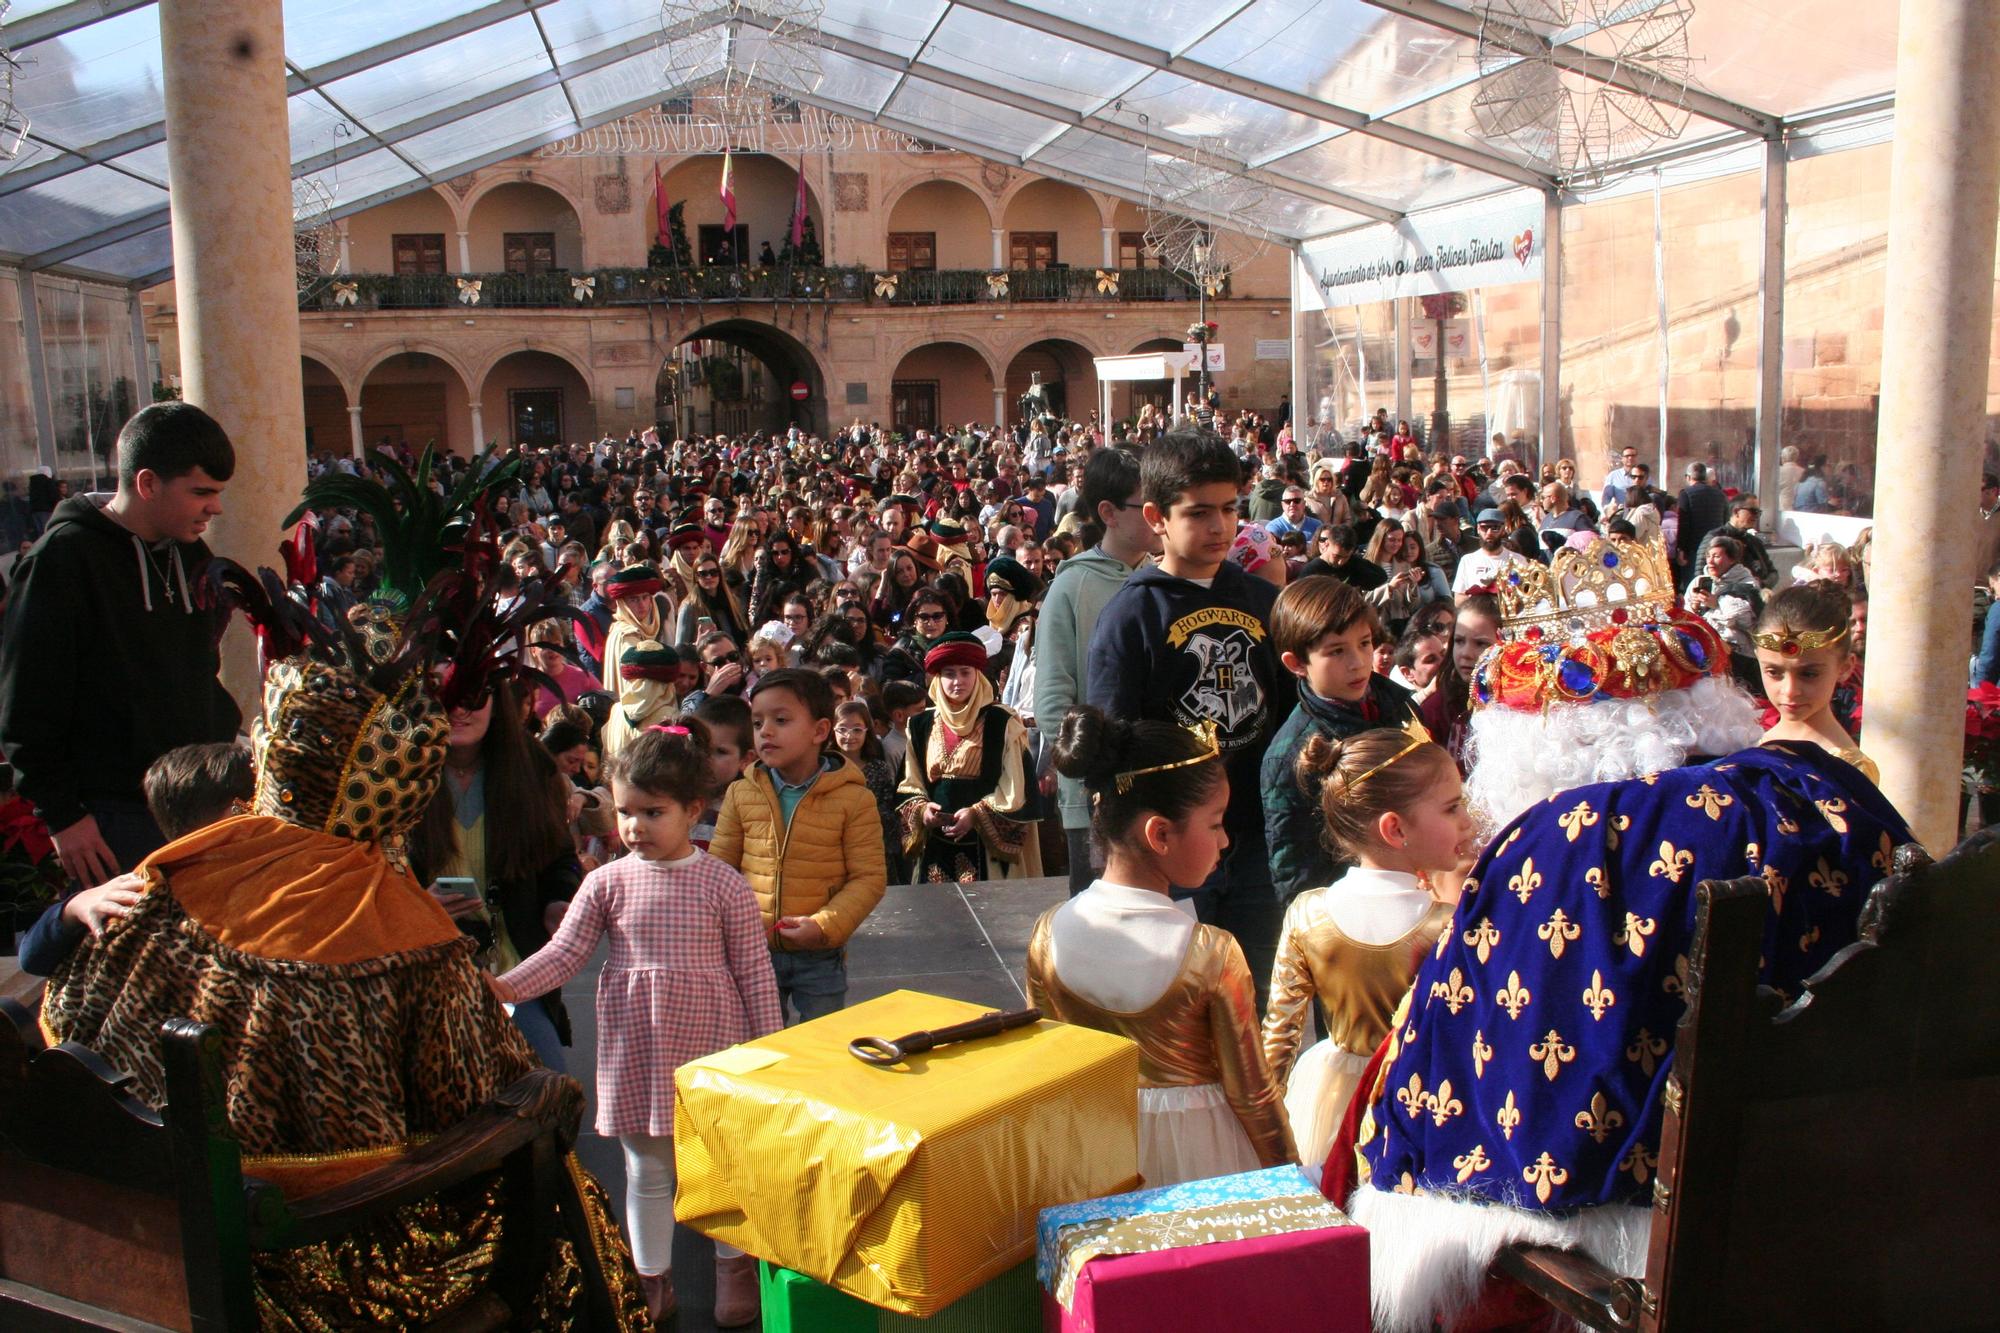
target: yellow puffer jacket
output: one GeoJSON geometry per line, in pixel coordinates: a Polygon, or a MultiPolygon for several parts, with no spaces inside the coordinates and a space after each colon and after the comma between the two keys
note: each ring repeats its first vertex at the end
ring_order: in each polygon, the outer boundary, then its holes
{"type": "MultiPolygon", "coordinates": [[[[882,825],[875,800],[858,767],[843,758],[838,767],[822,774],[801,799],[787,831],[770,771],[760,763],[726,790],[709,853],[739,869],[756,893],[768,933],[780,917],[812,917],[824,932],[829,948],[843,945],[886,893],[886,859],[882,825]]],[[[776,947],[787,947],[773,935],[776,947]]]]}

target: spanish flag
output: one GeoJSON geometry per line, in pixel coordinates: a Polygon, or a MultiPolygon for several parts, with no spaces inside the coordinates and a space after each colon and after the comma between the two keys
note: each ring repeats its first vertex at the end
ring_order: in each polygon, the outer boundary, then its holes
{"type": "Polygon", "coordinates": [[[732,236],[737,222],[737,210],[736,197],[733,188],[733,158],[731,152],[726,150],[721,176],[719,192],[724,211],[723,226],[726,235],[732,236]]]}

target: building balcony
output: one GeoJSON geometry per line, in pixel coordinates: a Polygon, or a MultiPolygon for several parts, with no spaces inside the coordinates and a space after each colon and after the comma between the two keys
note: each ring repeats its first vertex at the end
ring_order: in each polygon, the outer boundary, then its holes
{"type": "Polygon", "coordinates": [[[300,295],[300,310],[345,313],[358,311],[559,308],[642,305],[651,303],[834,302],[894,307],[1067,302],[1115,303],[1193,301],[1197,296],[1195,283],[1164,269],[914,270],[889,275],[864,268],[714,268],[603,268],[582,272],[443,274],[347,274],[330,276],[300,295]]]}

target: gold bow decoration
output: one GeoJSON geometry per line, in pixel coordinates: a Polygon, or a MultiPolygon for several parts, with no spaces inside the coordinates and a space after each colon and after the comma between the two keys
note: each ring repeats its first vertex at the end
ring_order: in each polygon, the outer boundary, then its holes
{"type": "Polygon", "coordinates": [[[1121,275],[1117,272],[1098,269],[1096,273],[1096,289],[1101,294],[1114,296],[1118,294],[1121,275]]]}
{"type": "Polygon", "coordinates": [[[571,277],[573,299],[579,303],[586,302],[593,299],[596,281],[594,276],[571,277]]]}
{"type": "Polygon", "coordinates": [[[878,273],[874,275],[874,293],[878,298],[893,299],[897,293],[900,281],[900,273],[878,273]]]}
{"type": "Polygon", "coordinates": [[[464,305],[471,306],[479,304],[481,297],[482,280],[461,278],[457,280],[458,298],[464,305]]]}
{"type": "Polygon", "coordinates": [[[1010,279],[1009,273],[1002,271],[989,274],[986,281],[989,299],[1004,299],[1008,295],[1010,279]]]}
{"type": "Polygon", "coordinates": [[[352,306],[358,304],[358,282],[350,281],[334,281],[332,285],[335,306],[352,306]]]}

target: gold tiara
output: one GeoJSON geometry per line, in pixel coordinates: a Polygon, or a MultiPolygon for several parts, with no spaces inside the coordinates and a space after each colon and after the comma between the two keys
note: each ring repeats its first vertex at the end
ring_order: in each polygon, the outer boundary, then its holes
{"type": "Polygon", "coordinates": [[[1376,764],[1354,778],[1345,780],[1342,785],[1342,791],[1350,791],[1373,776],[1385,770],[1404,757],[1425,745],[1432,743],[1431,736],[1418,718],[1411,718],[1401,730],[1410,739],[1404,746],[1388,758],[1376,764]]]}
{"type": "Polygon", "coordinates": [[[1215,722],[1210,718],[1198,724],[1184,728],[1204,744],[1203,753],[1182,760],[1121,772],[1115,776],[1115,789],[1121,795],[1128,794],[1135,778],[1139,776],[1178,769],[1206,762],[1219,756],[1221,752],[1215,722]]]}
{"type": "Polygon", "coordinates": [[[1796,657],[1804,652],[1817,650],[1838,642],[1847,636],[1850,627],[1844,625],[1835,630],[1813,631],[1795,631],[1787,629],[1776,633],[1759,633],[1752,635],[1756,647],[1778,652],[1787,657],[1796,657]]]}

